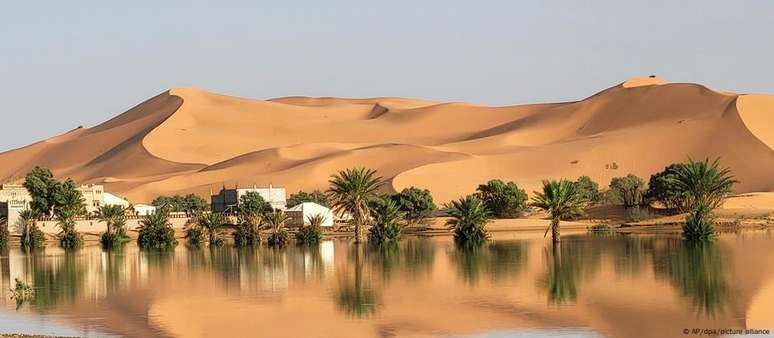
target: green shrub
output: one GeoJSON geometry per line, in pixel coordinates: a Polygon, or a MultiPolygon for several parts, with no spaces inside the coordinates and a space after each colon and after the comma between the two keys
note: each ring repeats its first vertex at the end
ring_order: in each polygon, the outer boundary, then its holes
{"type": "Polygon", "coordinates": [[[258,231],[248,225],[244,224],[239,226],[233,234],[234,238],[235,246],[240,247],[252,246],[256,246],[260,243],[261,239],[258,231]]]}
{"type": "Polygon", "coordinates": [[[318,227],[307,226],[302,227],[295,235],[295,239],[298,244],[305,244],[312,245],[317,244],[321,241],[322,235],[321,229],[318,227]]]}
{"type": "Polygon", "coordinates": [[[715,224],[715,218],[711,211],[711,207],[705,204],[699,204],[693,208],[686,218],[685,224],[683,226],[683,235],[686,240],[706,240],[714,238],[715,234],[714,226],[715,224]]]}
{"type": "Polygon", "coordinates": [[[389,196],[389,198],[395,202],[399,210],[404,213],[406,220],[414,224],[418,223],[430,216],[437,209],[432,196],[429,190],[425,189],[421,189],[414,187],[404,189],[400,192],[389,196]]]}
{"type": "Polygon", "coordinates": [[[138,240],[138,244],[141,248],[152,249],[164,249],[176,246],[178,242],[175,236],[175,232],[169,221],[168,214],[163,210],[158,211],[158,212],[145,216],[140,223],[138,240]]]}
{"type": "Polygon", "coordinates": [[[638,222],[655,218],[659,217],[659,215],[652,212],[646,207],[641,207],[637,206],[626,210],[625,217],[628,222],[638,222]]]}
{"type": "Polygon", "coordinates": [[[617,198],[621,201],[626,208],[629,208],[643,204],[644,191],[645,185],[642,179],[632,174],[629,174],[624,177],[614,177],[611,181],[609,187],[611,192],[615,194],[617,198]]]}
{"type": "Polygon", "coordinates": [[[477,196],[484,204],[490,214],[498,218],[507,218],[518,217],[526,209],[528,197],[525,191],[521,189],[513,182],[504,182],[498,179],[493,179],[484,184],[478,186],[477,191],[477,196]]]}
{"type": "Polygon", "coordinates": [[[291,194],[287,200],[286,205],[287,208],[291,208],[302,203],[308,202],[312,202],[326,207],[330,207],[327,195],[319,190],[315,190],[310,193],[303,191],[298,191],[297,193],[291,194]]]}
{"type": "Polygon", "coordinates": [[[455,201],[445,207],[451,209],[449,213],[452,218],[446,224],[453,226],[455,242],[459,245],[466,246],[476,246],[485,243],[489,238],[489,234],[485,227],[491,221],[490,217],[490,213],[481,200],[474,195],[470,195],[455,201]]]}
{"type": "Polygon", "coordinates": [[[103,232],[100,238],[100,242],[103,248],[114,248],[119,247],[130,240],[129,236],[124,232],[111,232],[113,233],[103,232]]]}
{"type": "Polygon", "coordinates": [[[187,230],[186,235],[187,243],[193,246],[197,246],[201,245],[204,241],[205,235],[205,230],[198,226],[192,226],[187,230]]]}
{"type": "Polygon", "coordinates": [[[373,224],[369,230],[368,237],[369,242],[376,244],[395,243],[400,239],[402,229],[399,222],[403,215],[399,209],[397,203],[390,199],[380,199],[372,203],[372,210],[373,224]]]}
{"type": "Polygon", "coordinates": [[[287,244],[289,240],[289,236],[288,232],[284,229],[280,229],[276,231],[272,231],[267,238],[267,244],[272,247],[283,247],[287,244]]]}
{"type": "Polygon", "coordinates": [[[583,199],[587,201],[591,204],[597,204],[603,201],[603,194],[604,193],[600,192],[598,183],[594,181],[588,176],[581,176],[574,182],[577,193],[581,195],[583,199]]]}
{"type": "Polygon", "coordinates": [[[83,243],[83,236],[79,232],[75,230],[75,223],[73,219],[68,215],[59,214],[62,219],[60,219],[58,224],[62,229],[58,235],[61,247],[67,249],[75,249],[80,247],[83,243]]]}

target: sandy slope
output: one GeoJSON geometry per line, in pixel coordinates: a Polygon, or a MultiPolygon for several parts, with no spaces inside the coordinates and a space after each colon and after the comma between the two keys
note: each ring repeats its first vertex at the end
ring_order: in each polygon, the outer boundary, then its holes
{"type": "Polygon", "coordinates": [[[497,107],[387,97],[362,99],[289,97],[263,101],[231,97],[183,87],[161,94],[94,128],[79,129],[29,146],[0,154],[0,182],[18,181],[34,164],[51,167],[58,176],[70,176],[81,182],[104,183],[108,189],[137,202],[147,201],[159,194],[193,192],[205,195],[223,185],[272,184],[286,186],[290,190],[324,188],[331,173],[354,165],[375,168],[390,182],[393,190],[413,185],[429,188],[441,202],[473,191],[477,184],[493,177],[512,180],[532,191],[543,178],[574,178],[585,174],[606,185],[610,178],[631,172],[646,178],[671,163],[691,158],[721,157],[723,164],[731,167],[739,180],[738,192],[774,192],[774,97],[762,95],[735,95],[717,92],[695,84],[668,84],[657,78],[635,78],[578,102],[497,107]],[[614,162],[618,169],[609,169],[614,162]]]}

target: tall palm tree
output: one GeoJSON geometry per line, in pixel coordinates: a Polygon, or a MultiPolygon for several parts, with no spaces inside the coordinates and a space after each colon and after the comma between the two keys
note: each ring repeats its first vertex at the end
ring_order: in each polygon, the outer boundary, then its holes
{"type": "Polygon", "coordinates": [[[369,242],[380,244],[396,242],[400,239],[401,233],[401,226],[399,222],[405,215],[401,212],[396,202],[388,198],[382,198],[372,203],[373,224],[368,235],[369,242]]]}
{"type": "Polygon", "coordinates": [[[119,205],[106,205],[98,207],[100,208],[97,211],[97,219],[101,221],[105,222],[107,227],[106,232],[110,235],[113,231],[120,232],[125,222],[125,217],[126,209],[119,205]]]}
{"type": "Polygon", "coordinates": [[[22,228],[21,245],[26,248],[33,248],[39,245],[36,240],[35,235],[36,223],[39,216],[37,212],[32,209],[23,209],[19,214],[19,221],[18,221],[22,228]]]}
{"type": "Polygon", "coordinates": [[[563,179],[559,181],[551,180],[543,180],[543,192],[536,192],[535,190],[532,205],[541,209],[547,212],[551,220],[550,227],[554,244],[560,242],[560,223],[561,219],[576,216],[583,214],[583,210],[588,203],[581,192],[577,189],[574,182],[563,179]]]}
{"type": "Polygon", "coordinates": [[[378,190],[382,187],[384,183],[381,177],[376,176],[376,170],[361,168],[355,168],[340,171],[329,180],[330,186],[327,193],[331,200],[332,207],[338,212],[350,214],[355,225],[355,243],[359,243],[362,239],[362,227],[366,225],[370,217],[369,202],[378,197],[378,190]]]}
{"type": "Polygon", "coordinates": [[[687,163],[676,167],[674,175],[671,179],[678,190],[687,194],[691,209],[695,205],[705,205],[713,209],[719,207],[725,198],[729,196],[732,192],[733,185],[739,182],[732,176],[729,168],[719,168],[719,158],[710,163],[708,158],[703,161],[697,162],[691,160],[687,163]]]}
{"type": "Polygon", "coordinates": [[[209,245],[216,245],[221,242],[217,235],[217,229],[225,223],[225,217],[221,213],[211,212],[202,212],[197,218],[198,225],[205,229],[207,231],[209,238],[209,245]]]}
{"type": "Polygon", "coordinates": [[[475,245],[480,244],[488,240],[489,236],[488,232],[485,227],[491,220],[491,214],[486,207],[483,201],[474,195],[470,195],[455,201],[445,207],[452,209],[448,212],[452,218],[446,224],[453,226],[455,240],[458,244],[471,245],[475,245]]]}

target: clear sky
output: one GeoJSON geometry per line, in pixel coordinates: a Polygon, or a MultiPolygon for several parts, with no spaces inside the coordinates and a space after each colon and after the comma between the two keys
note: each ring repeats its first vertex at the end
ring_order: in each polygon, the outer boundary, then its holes
{"type": "Polygon", "coordinates": [[[719,90],[774,93],[774,0],[712,1],[708,0],[590,1],[505,0],[501,1],[403,0],[381,1],[346,0],[326,1],[198,1],[144,0],[122,1],[26,1],[6,1],[0,7],[0,152],[83,126],[93,126],[170,87],[191,86],[232,95],[260,98],[294,95],[362,97],[375,96],[402,96],[496,105],[581,99],[636,75],[656,74],[672,82],[698,82],[719,90]]]}

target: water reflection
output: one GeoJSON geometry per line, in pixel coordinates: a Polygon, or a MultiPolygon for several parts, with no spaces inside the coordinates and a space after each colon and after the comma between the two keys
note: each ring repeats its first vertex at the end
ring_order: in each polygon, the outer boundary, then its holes
{"type": "MultiPolygon", "coordinates": [[[[352,263],[348,266],[352,267],[353,272],[345,271],[343,275],[339,277],[338,288],[336,292],[336,301],[339,309],[350,316],[359,317],[367,317],[374,314],[377,310],[380,300],[380,296],[371,279],[371,275],[364,271],[365,266],[364,261],[364,256],[367,249],[365,245],[353,245],[348,252],[348,260],[352,263]]],[[[382,270],[384,270],[384,263],[382,262],[382,270]]]]}
{"type": "Polygon", "coordinates": [[[543,250],[546,263],[546,272],[538,280],[537,284],[539,289],[546,292],[548,303],[558,305],[575,302],[578,295],[579,283],[584,279],[591,278],[598,269],[600,264],[600,247],[591,241],[579,240],[566,240],[559,244],[543,250]]]}
{"type": "Polygon", "coordinates": [[[527,241],[502,241],[476,246],[456,246],[451,253],[450,257],[462,279],[470,285],[475,286],[480,280],[482,275],[488,275],[491,281],[495,282],[505,280],[512,278],[524,268],[527,257],[527,241]]]}
{"type": "Polygon", "coordinates": [[[730,260],[726,257],[722,247],[715,242],[690,242],[674,241],[667,241],[665,247],[654,254],[654,269],[658,277],[665,278],[680,292],[683,297],[688,299],[697,315],[709,316],[713,318],[723,313],[730,300],[730,291],[726,277],[730,268],[730,260]]]}

